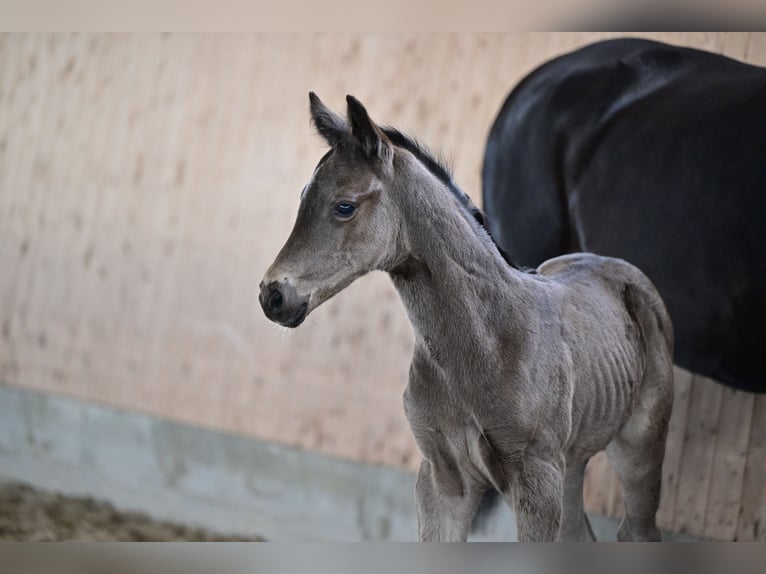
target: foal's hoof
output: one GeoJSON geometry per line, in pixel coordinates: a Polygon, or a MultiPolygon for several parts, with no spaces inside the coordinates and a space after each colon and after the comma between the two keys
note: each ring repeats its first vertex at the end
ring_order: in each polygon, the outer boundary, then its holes
{"type": "Polygon", "coordinates": [[[659,529],[654,525],[642,528],[638,528],[633,525],[628,523],[625,517],[621,522],[617,534],[617,539],[621,542],[639,541],[646,542],[661,542],[661,534],[659,529]]]}

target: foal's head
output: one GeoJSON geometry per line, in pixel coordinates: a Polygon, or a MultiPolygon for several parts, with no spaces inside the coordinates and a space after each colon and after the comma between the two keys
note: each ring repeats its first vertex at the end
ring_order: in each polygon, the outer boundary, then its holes
{"type": "Polygon", "coordinates": [[[289,238],[261,282],[260,302],[268,318],[287,327],[297,327],[312,310],[368,271],[387,268],[395,254],[398,231],[398,219],[392,194],[388,193],[393,177],[394,147],[382,129],[372,121],[363,105],[351,96],[347,96],[347,120],[328,110],[315,94],[310,93],[311,119],[322,136],[332,148],[320,161],[302,193],[296,222],[289,238]]]}

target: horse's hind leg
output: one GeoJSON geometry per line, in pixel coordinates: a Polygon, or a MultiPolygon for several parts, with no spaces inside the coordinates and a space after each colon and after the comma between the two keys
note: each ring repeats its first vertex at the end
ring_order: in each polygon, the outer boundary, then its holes
{"type": "Polygon", "coordinates": [[[672,365],[668,357],[647,366],[638,400],[629,419],[606,449],[610,461],[622,483],[625,502],[625,515],[618,529],[618,540],[660,541],[660,533],[656,523],[656,513],[659,505],[663,462],[668,423],[672,406],[672,365]]]}
{"type": "Polygon", "coordinates": [[[610,460],[618,475],[622,484],[625,502],[625,515],[619,527],[617,536],[619,541],[660,541],[660,535],[655,519],[660,497],[661,475],[661,466],[664,450],[657,445],[641,444],[619,437],[613,440],[606,449],[610,460]]]}
{"type": "Polygon", "coordinates": [[[574,465],[568,466],[565,474],[562,507],[562,514],[559,541],[582,542],[597,541],[584,510],[583,499],[583,483],[584,473],[587,461],[574,465]]]}

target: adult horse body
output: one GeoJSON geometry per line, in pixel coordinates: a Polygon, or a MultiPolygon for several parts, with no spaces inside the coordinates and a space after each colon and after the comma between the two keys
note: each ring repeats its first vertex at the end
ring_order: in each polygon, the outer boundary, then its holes
{"type": "Polygon", "coordinates": [[[638,39],[622,39],[596,43],[548,62],[528,75],[510,94],[495,121],[487,142],[483,171],[483,200],[492,236],[514,261],[532,267],[549,258],[576,250],[623,258],[636,265],[652,280],[665,301],[675,327],[675,359],[679,365],[739,389],[766,392],[766,344],[763,335],[766,313],[766,69],[738,62],[720,55],[638,39]]]}
{"type": "Polygon", "coordinates": [[[464,540],[485,491],[496,489],[514,507],[520,540],[592,539],[582,502],[583,471],[588,458],[605,447],[625,488],[626,514],[618,533],[620,539],[659,540],[656,522],[666,430],[672,403],[672,325],[654,286],[638,269],[623,261],[589,254],[568,255],[545,262],[533,275],[509,266],[477,219],[478,212],[441,166],[412,141],[393,129],[376,126],[358,100],[348,97],[348,123],[328,110],[312,93],[311,108],[314,123],[332,148],[321,160],[303,192],[294,229],[261,283],[260,302],[268,318],[288,327],[297,327],[312,310],[368,271],[381,270],[390,274],[415,331],[415,348],[404,400],[405,412],[424,458],[416,482],[419,534],[422,540],[464,540]]]}

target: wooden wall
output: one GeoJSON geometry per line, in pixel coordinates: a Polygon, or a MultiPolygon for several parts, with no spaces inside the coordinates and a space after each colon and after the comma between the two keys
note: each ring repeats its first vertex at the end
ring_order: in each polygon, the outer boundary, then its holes
{"type": "MultiPolygon", "coordinates": [[[[548,58],[610,34],[541,33],[500,35],[374,35],[354,34],[222,36],[193,35],[70,36],[2,35],[0,42],[0,382],[68,395],[352,459],[414,469],[420,459],[400,407],[413,335],[395,293],[384,275],[367,276],[315,312],[301,329],[288,333],[267,322],[256,304],[257,283],[291,229],[299,193],[323,150],[309,126],[307,91],[314,89],[330,106],[342,111],[346,92],[361,98],[375,119],[407,130],[451,158],[458,183],[479,202],[481,157],[488,129],[507,92],[523,75],[548,58]]],[[[722,539],[765,539],[766,397],[753,397],[680,373],[661,516],[662,526],[722,539]]],[[[705,48],[766,65],[766,35],[753,33],[645,34],[669,42],[705,48]]],[[[619,515],[619,488],[602,458],[590,466],[587,498],[590,509],[619,515]]]]}

